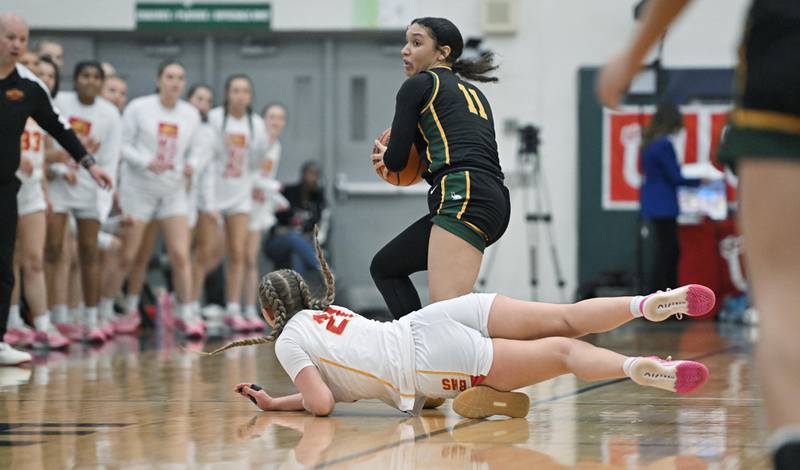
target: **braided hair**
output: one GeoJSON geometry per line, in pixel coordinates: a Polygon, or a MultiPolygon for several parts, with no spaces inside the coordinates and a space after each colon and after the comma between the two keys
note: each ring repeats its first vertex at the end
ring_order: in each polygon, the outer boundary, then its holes
{"type": "Polygon", "coordinates": [[[276,341],[290,319],[298,312],[305,309],[318,310],[324,310],[333,303],[335,295],[335,284],[334,277],[326,261],[318,239],[319,228],[315,225],[314,236],[315,251],[323,273],[326,290],[325,298],[319,299],[313,297],[307,284],[300,274],[290,268],[271,272],[263,277],[258,287],[259,301],[262,309],[267,309],[275,320],[275,324],[270,334],[265,337],[245,339],[231,342],[209,353],[202,353],[206,355],[214,355],[234,347],[263,344],[276,341]]]}

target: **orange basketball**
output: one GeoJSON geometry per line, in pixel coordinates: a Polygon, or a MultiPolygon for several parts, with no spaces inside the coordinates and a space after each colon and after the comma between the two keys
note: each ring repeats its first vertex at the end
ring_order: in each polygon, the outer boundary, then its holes
{"type": "MultiPolygon", "coordinates": [[[[382,165],[375,170],[380,178],[389,183],[396,186],[409,186],[417,183],[422,180],[422,174],[427,169],[427,165],[419,155],[414,145],[412,145],[406,167],[401,172],[393,172],[389,171],[382,165]]],[[[386,129],[377,139],[384,145],[388,145],[391,129],[386,129]]],[[[378,149],[374,145],[372,153],[377,153],[378,149]]]]}

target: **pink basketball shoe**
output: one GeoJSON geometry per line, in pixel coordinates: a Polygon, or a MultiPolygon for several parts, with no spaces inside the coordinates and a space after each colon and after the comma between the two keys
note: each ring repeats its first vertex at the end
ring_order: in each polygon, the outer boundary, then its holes
{"type": "Polygon", "coordinates": [[[35,331],[26,326],[21,328],[9,328],[2,339],[6,343],[12,346],[19,347],[29,346],[29,345],[33,344],[35,337],[35,331]]]}
{"type": "Polygon", "coordinates": [[[644,298],[639,305],[639,309],[643,316],[650,321],[659,322],[665,320],[675,314],[679,320],[684,314],[693,317],[701,316],[711,311],[715,304],[715,295],[712,290],[704,286],[696,284],[690,284],[676,289],[656,292],[644,298]]]}
{"type": "Polygon", "coordinates": [[[707,380],[709,373],[705,365],[700,362],[679,360],[673,361],[669,356],[666,361],[652,355],[651,357],[640,357],[631,365],[630,376],[633,381],[641,385],[654,387],[682,394],[691,392],[702,386],[707,380]]]}

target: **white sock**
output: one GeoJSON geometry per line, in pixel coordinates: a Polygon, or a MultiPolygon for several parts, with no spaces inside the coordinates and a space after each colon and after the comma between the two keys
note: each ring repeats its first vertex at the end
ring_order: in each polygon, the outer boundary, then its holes
{"type": "Polygon", "coordinates": [[[645,298],[644,296],[636,296],[631,300],[630,307],[630,311],[633,317],[637,318],[643,316],[641,308],[641,304],[645,298]]]}
{"type": "Polygon", "coordinates": [[[254,304],[251,304],[246,306],[244,312],[244,316],[247,318],[253,319],[257,319],[258,315],[256,307],[254,304]]]}
{"type": "Polygon", "coordinates": [[[87,307],[85,310],[85,323],[86,327],[90,330],[98,327],[98,307],[87,307]]]}
{"type": "Polygon", "coordinates": [[[19,305],[15,304],[10,306],[9,311],[9,315],[7,324],[8,328],[21,328],[25,326],[25,324],[21,317],[19,305]]]}
{"type": "Polygon", "coordinates": [[[179,305],[178,310],[180,317],[183,321],[188,321],[193,318],[193,308],[192,303],[185,303],[179,305]]]}
{"type": "Polygon", "coordinates": [[[202,320],[202,307],[200,301],[194,301],[190,303],[192,311],[192,318],[203,321],[202,320]]]}
{"type": "Polygon", "coordinates": [[[52,309],[52,321],[61,324],[68,323],[69,319],[67,306],[63,304],[54,305],[52,309]]]}
{"type": "Polygon", "coordinates": [[[37,331],[50,331],[54,328],[51,322],[50,313],[46,312],[42,315],[38,316],[34,318],[34,326],[37,331]]]}
{"type": "Polygon", "coordinates": [[[626,376],[630,377],[630,370],[635,361],[639,359],[639,357],[628,357],[625,361],[623,365],[623,370],[626,376]]]}
{"type": "Polygon", "coordinates": [[[226,313],[230,315],[234,315],[242,313],[241,312],[241,308],[239,303],[233,302],[228,302],[226,308],[226,313]]]}
{"type": "Polygon", "coordinates": [[[139,296],[137,295],[127,295],[126,298],[126,313],[129,313],[137,309],[138,309],[139,301],[139,296]]]}
{"type": "Polygon", "coordinates": [[[78,307],[69,309],[69,317],[73,323],[77,325],[84,324],[84,314],[85,308],[82,302],[78,307]]]}
{"type": "Polygon", "coordinates": [[[101,298],[98,306],[101,317],[105,319],[113,319],[115,315],[114,312],[114,300],[111,298],[101,298]]]}

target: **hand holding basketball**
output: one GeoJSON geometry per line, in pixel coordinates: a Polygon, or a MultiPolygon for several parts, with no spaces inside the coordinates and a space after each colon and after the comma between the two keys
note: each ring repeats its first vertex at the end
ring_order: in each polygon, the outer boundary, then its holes
{"type": "Polygon", "coordinates": [[[409,186],[417,183],[422,180],[422,175],[426,168],[414,145],[411,146],[406,166],[400,172],[393,172],[388,170],[384,163],[384,157],[391,133],[391,129],[386,129],[375,141],[371,157],[373,167],[380,178],[389,183],[396,186],[409,186]]]}
{"type": "Polygon", "coordinates": [[[372,157],[371,155],[373,167],[377,173],[385,179],[388,173],[388,172],[383,161],[383,157],[386,151],[387,147],[380,142],[379,140],[375,140],[373,150],[372,157]]]}

